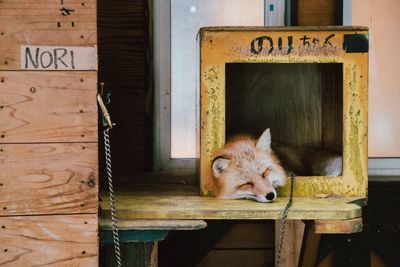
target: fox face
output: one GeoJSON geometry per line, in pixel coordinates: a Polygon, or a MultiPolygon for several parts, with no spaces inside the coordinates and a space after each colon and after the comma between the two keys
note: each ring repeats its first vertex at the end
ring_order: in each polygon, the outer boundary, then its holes
{"type": "Polygon", "coordinates": [[[266,129],[259,139],[257,140],[248,136],[238,136],[226,144],[226,146],[217,152],[212,163],[212,169],[216,184],[216,197],[226,199],[237,199],[242,198],[255,200],[259,202],[270,202],[277,198],[275,187],[284,185],[286,182],[286,174],[271,148],[271,139],[270,130],[266,129]]]}

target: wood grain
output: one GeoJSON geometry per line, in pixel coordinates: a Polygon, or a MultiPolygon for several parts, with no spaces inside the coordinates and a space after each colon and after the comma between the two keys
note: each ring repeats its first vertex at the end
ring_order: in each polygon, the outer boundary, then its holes
{"type": "Polygon", "coordinates": [[[0,216],[9,215],[46,214],[89,213],[97,213],[98,203],[97,144],[16,144],[0,145],[0,216]]]}
{"type": "MultiPolygon", "coordinates": [[[[283,240],[283,245],[281,251],[280,262],[279,266],[283,267],[287,267],[298,266],[301,250],[302,245],[305,226],[303,222],[298,220],[291,220],[287,221],[284,239],[283,240]]],[[[275,263],[278,257],[277,257],[279,245],[281,234],[281,220],[275,220],[275,263]]]]}
{"type": "MultiPolygon", "coordinates": [[[[223,200],[212,197],[204,196],[199,196],[197,191],[185,192],[184,186],[174,186],[166,185],[157,187],[153,185],[146,186],[136,186],[129,188],[121,188],[121,190],[116,189],[116,202],[119,218],[124,219],[238,219],[280,219],[288,200],[287,197],[280,197],[272,203],[259,203],[249,200],[223,200]]],[[[315,199],[301,197],[297,197],[288,215],[289,220],[295,219],[300,220],[329,219],[350,219],[360,217],[361,213],[361,208],[357,205],[347,203],[351,200],[344,198],[337,198],[315,199]]],[[[103,218],[109,218],[110,213],[110,209],[108,201],[102,201],[101,204],[103,218]]],[[[107,192],[101,194],[103,200],[107,199],[107,192]]]]}
{"type": "Polygon", "coordinates": [[[259,138],[266,128],[271,128],[272,141],[302,147],[322,147],[322,128],[321,121],[323,104],[321,96],[323,90],[323,77],[330,74],[323,71],[321,64],[278,64],[228,63],[225,70],[226,74],[225,96],[226,138],[239,134],[249,134],[259,138]]]}
{"type": "Polygon", "coordinates": [[[322,147],[326,149],[331,149],[338,152],[342,152],[343,142],[343,77],[343,68],[342,64],[323,64],[321,67],[323,75],[322,80],[322,90],[321,94],[322,100],[321,115],[321,125],[322,147]]]}
{"type": "Polygon", "coordinates": [[[316,235],[314,225],[312,222],[306,222],[305,224],[305,228],[304,232],[303,239],[300,256],[298,266],[301,267],[316,266],[317,262],[318,250],[321,237],[320,233],[316,235]]]}
{"type": "MultiPolygon", "coordinates": [[[[207,227],[207,223],[202,220],[127,220],[121,219],[123,220],[118,220],[118,226],[119,230],[180,230],[178,231],[187,230],[199,230],[207,227]]],[[[100,230],[112,230],[112,221],[109,219],[104,219],[100,220],[100,230]]]]}
{"type": "MultiPolygon", "coordinates": [[[[129,242],[127,243],[121,244],[122,266],[133,267],[156,267],[157,265],[158,242],[129,242]]],[[[114,246],[111,244],[107,245],[101,245],[100,249],[101,261],[100,266],[109,267],[117,267],[114,255],[114,246]]]]}
{"type": "Polygon", "coordinates": [[[80,1],[74,0],[64,1],[64,7],[71,10],[69,15],[62,15],[61,10],[63,6],[60,1],[44,0],[39,2],[35,1],[25,0],[16,1],[12,0],[4,0],[0,2],[0,70],[17,70],[21,69],[20,63],[21,51],[20,46],[25,45],[76,46],[95,46],[97,42],[96,17],[96,0],[90,0],[80,1]]]}
{"type": "Polygon", "coordinates": [[[91,215],[72,215],[66,216],[62,215],[52,216],[33,216],[11,217],[0,217],[0,267],[31,266],[50,266],[81,267],[98,266],[97,219],[97,214],[91,215]]]}
{"type": "Polygon", "coordinates": [[[362,231],[363,227],[363,222],[362,218],[354,218],[356,219],[346,220],[316,220],[315,223],[315,233],[320,234],[344,234],[357,233],[362,231]]]}
{"type": "Polygon", "coordinates": [[[0,73],[0,143],[50,142],[97,142],[97,104],[96,100],[97,86],[97,72],[20,72],[6,71],[0,73]]]}
{"type": "Polygon", "coordinates": [[[321,0],[317,1],[313,0],[298,0],[298,25],[301,26],[337,25],[341,25],[341,22],[337,21],[338,16],[337,16],[336,12],[342,12],[342,10],[337,10],[337,6],[336,2],[340,2],[333,0],[321,0]]]}

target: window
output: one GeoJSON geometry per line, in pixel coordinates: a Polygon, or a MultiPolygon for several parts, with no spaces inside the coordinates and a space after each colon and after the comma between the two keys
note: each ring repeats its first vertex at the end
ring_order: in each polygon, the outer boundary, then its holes
{"type": "MultiPolygon", "coordinates": [[[[272,1],[258,0],[154,0],[154,57],[155,113],[155,141],[154,150],[155,160],[154,165],[156,170],[174,170],[179,169],[194,170],[197,153],[197,126],[198,117],[196,103],[198,102],[197,81],[198,70],[196,58],[198,54],[196,36],[200,27],[207,26],[259,26],[264,25],[264,6],[272,1]]],[[[400,112],[398,104],[400,100],[400,92],[396,78],[400,63],[396,60],[399,54],[396,45],[396,36],[400,35],[400,28],[387,27],[387,25],[397,25],[397,16],[394,12],[400,8],[400,2],[392,0],[382,6],[377,1],[352,0],[343,2],[343,21],[345,25],[352,25],[370,26],[370,61],[369,106],[370,113],[369,126],[369,163],[371,175],[400,175],[400,143],[396,140],[400,133],[400,112]]]]}
{"type": "Polygon", "coordinates": [[[196,58],[198,54],[196,37],[199,29],[204,26],[264,26],[264,0],[161,0],[156,0],[154,4],[154,20],[155,96],[155,111],[156,115],[155,132],[155,166],[157,170],[180,169],[194,169],[196,156],[197,124],[197,78],[198,70],[196,58]]]}

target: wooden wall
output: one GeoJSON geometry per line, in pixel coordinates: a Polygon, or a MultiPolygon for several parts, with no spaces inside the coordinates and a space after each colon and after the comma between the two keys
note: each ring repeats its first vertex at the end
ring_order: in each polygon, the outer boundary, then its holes
{"type": "Polygon", "coordinates": [[[16,1],[6,0],[0,2],[0,219],[0,266],[98,266],[98,183],[97,108],[96,96],[97,90],[97,51],[96,0],[70,1],[61,1],[46,0],[38,2],[27,0],[16,1]]]}

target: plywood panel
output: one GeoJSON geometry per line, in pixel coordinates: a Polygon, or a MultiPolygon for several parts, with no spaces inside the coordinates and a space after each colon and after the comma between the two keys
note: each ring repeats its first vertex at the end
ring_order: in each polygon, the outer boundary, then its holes
{"type": "Polygon", "coordinates": [[[83,267],[98,266],[97,221],[97,214],[85,215],[66,216],[62,215],[54,216],[34,216],[12,217],[0,217],[0,266],[5,267],[9,267],[22,266],[26,267],[33,266],[66,266],[83,267]]]}
{"type": "Polygon", "coordinates": [[[95,46],[97,41],[96,26],[96,0],[66,0],[62,1],[46,0],[40,1],[22,0],[18,1],[10,0],[4,0],[0,2],[0,70],[16,70],[21,69],[21,45],[27,45],[84,46],[95,46]]]}
{"type": "Polygon", "coordinates": [[[97,104],[96,100],[97,86],[97,72],[20,72],[6,71],[0,73],[0,143],[48,142],[97,142],[97,104]]]}
{"type": "Polygon", "coordinates": [[[78,144],[18,144],[0,145],[0,215],[51,214],[80,213],[96,213],[98,200],[97,149],[97,144],[82,143],[78,144]]]}

